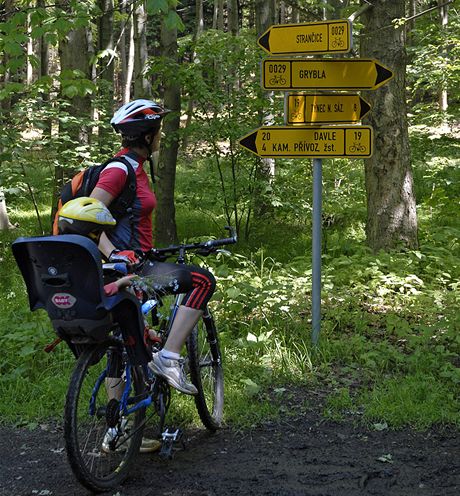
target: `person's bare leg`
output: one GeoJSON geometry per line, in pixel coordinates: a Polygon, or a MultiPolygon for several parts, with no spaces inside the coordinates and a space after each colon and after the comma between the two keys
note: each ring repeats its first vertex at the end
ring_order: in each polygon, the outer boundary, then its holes
{"type": "MultiPolygon", "coordinates": [[[[113,399],[120,400],[124,391],[125,386],[125,382],[122,378],[106,377],[105,384],[107,395],[109,400],[113,399]]],[[[143,436],[140,451],[142,453],[149,453],[157,450],[161,448],[161,442],[156,439],[150,439],[143,436]]],[[[109,429],[103,441],[102,450],[107,453],[111,451],[108,443],[115,436],[110,432],[114,429],[109,429]]]]}
{"type": "Polygon", "coordinates": [[[168,384],[185,394],[197,395],[198,391],[194,385],[188,381],[183,369],[183,361],[179,355],[187,338],[191,333],[194,327],[203,314],[202,310],[193,309],[182,305],[178,308],[170,333],[162,350],[158,353],[154,354],[149,366],[155,374],[166,379],[168,384]]]}
{"type": "Polygon", "coordinates": [[[120,400],[124,390],[125,384],[122,378],[105,377],[105,383],[107,394],[109,400],[114,399],[120,400]]]}
{"type": "Polygon", "coordinates": [[[187,338],[191,333],[193,329],[203,314],[203,311],[181,305],[178,309],[169,335],[163,349],[167,351],[180,354],[183,346],[187,338]]]}

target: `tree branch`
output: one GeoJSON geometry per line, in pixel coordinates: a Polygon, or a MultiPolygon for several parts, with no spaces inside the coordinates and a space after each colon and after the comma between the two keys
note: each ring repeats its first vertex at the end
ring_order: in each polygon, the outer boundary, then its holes
{"type": "Polygon", "coordinates": [[[366,4],[362,6],[355,12],[348,17],[348,20],[352,22],[373,6],[371,3],[366,0],[366,4]]]}

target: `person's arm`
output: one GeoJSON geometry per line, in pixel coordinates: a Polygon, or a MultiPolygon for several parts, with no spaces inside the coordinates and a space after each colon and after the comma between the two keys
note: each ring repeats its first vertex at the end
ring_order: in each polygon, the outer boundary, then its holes
{"type": "MultiPolygon", "coordinates": [[[[117,167],[114,169],[111,168],[108,176],[102,173],[97,184],[102,182],[101,186],[105,183],[106,187],[95,186],[90,196],[102,202],[108,207],[121,191],[125,184],[127,171],[117,167]]],[[[99,249],[109,261],[113,262],[118,261],[128,264],[135,264],[139,262],[138,257],[134,251],[130,250],[118,250],[109,239],[105,233],[102,233],[98,246],[99,249]]],[[[125,170],[127,166],[123,166],[125,170]]]]}
{"type": "MultiPolygon", "coordinates": [[[[135,264],[139,262],[137,254],[131,250],[118,250],[103,231],[99,240],[98,248],[103,255],[110,261],[120,261],[129,264],[135,264]]],[[[112,194],[101,188],[95,187],[90,196],[90,197],[98,199],[108,207],[115,198],[112,194]]]]}
{"type": "Polygon", "coordinates": [[[108,207],[112,202],[114,200],[114,196],[110,193],[103,189],[96,186],[90,195],[90,197],[100,200],[103,203],[108,207]]]}
{"type": "MultiPolygon", "coordinates": [[[[90,196],[91,197],[99,200],[103,203],[108,207],[114,199],[114,196],[109,193],[101,188],[95,187],[90,196]]],[[[108,238],[103,232],[100,238],[98,247],[101,252],[108,258],[110,255],[116,248],[111,242],[108,238]]]]}

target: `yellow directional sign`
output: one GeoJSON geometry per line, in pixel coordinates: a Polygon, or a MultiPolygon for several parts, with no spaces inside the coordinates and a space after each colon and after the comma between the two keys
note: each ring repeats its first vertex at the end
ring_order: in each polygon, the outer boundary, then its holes
{"type": "Polygon", "coordinates": [[[335,20],[331,21],[297,24],[289,24],[273,25],[259,38],[258,43],[265,51],[273,55],[278,55],[295,53],[299,54],[314,53],[345,53],[351,51],[352,39],[351,35],[352,29],[351,21],[345,20],[335,20]]]}
{"type": "Polygon", "coordinates": [[[374,90],[389,81],[393,76],[392,71],[373,59],[278,59],[270,58],[263,61],[262,74],[262,85],[264,89],[283,90],[295,89],[299,90],[308,89],[335,89],[374,90]]]}
{"type": "Polygon", "coordinates": [[[240,139],[240,145],[257,155],[261,157],[275,157],[296,158],[300,157],[321,158],[335,157],[358,158],[369,158],[372,154],[373,131],[371,126],[355,126],[285,127],[268,126],[257,129],[240,139]]]}
{"type": "Polygon", "coordinates": [[[357,94],[342,94],[338,93],[330,94],[291,94],[286,95],[286,122],[289,124],[300,124],[341,123],[352,123],[359,122],[370,110],[370,105],[357,94]]]}

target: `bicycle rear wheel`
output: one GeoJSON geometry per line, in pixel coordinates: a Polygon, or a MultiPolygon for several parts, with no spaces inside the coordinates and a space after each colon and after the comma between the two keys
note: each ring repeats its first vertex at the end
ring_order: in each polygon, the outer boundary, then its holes
{"type": "Polygon", "coordinates": [[[204,315],[197,325],[188,339],[187,344],[189,363],[190,375],[192,382],[198,390],[198,394],[194,397],[196,406],[201,420],[204,426],[209,430],[214,431],[221,427],[223,415],[224,395],[224,378],[222,360],[216,327],[211,314],[206,310],[204,315]]]}
{"type": "Polygon", "coordinates": [[[79,358],[71,378],[66,398],[64,424],[64,435],[69,462],[76,477],[84,486],[93,491],[102,492],[117,486],[126,478],[141,444],[144,425],[145,408],[140,409],[125,418],[120,416],[118,402],[109,396],[105,378],[108,370],[113,369],[113,364],[116,363],[122,391],[124,390],[128,372],[131,377],[131,388],[128,399],[143,394],[144,384],[142,372],[137,368],[126,365],[121,344],[113,340],[85,350],[79,358]]]}

